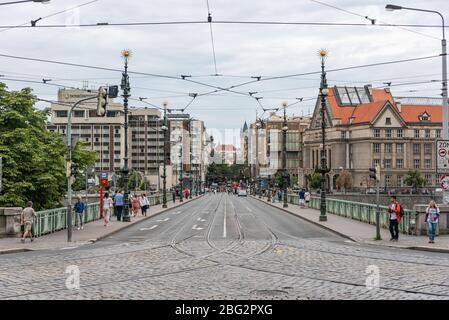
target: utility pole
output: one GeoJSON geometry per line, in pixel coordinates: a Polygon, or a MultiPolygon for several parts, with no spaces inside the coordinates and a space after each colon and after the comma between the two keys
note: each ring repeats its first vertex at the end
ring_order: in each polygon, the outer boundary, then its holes
{"type": "Polygon", "coordinates": [[[380,232],[380,194],[379,190],[380,180],[380,166],[378,165],[377,164],[375,168],[370,168],[369,171],[369,177],[375,180],[376,186],[376,235],[375,240],[382,240],[380,232]]]}
{"type": "Polygon", "coordinates": [[[283,191],[284,195],[283,200],[283,207],[286,208],[288,207],[287,195],[288,191],[288,179],[289,175],[287,169],[287,165],[286,161],[287,153],[286,151],[288,125],[286,115],[286,110],[287,104],[285,101],[283,104],[284,113],[283,120],[283,125],[282,129],[283,135],[283,143],[282,156],[283,178],[283,191]]]}
{"type": "Polygon", "coordinates": [[[167,176],[166,167],[166,159],[167,139],[167,132],[168,128],[167,119],[167,107],[168,103],[164,102],[163,104],[164,108],[164,125],[163,123],[162,129],[164,133],[164,142],[163,171],[163,177],[162,175],[163,181],[163,203],[162,207],[167,209],[167,195],[166,180],[167,176]]]}

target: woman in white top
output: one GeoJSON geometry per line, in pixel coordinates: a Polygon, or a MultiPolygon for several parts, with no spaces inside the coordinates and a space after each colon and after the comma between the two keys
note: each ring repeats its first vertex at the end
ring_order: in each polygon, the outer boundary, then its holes
{"type": "Polygon", "coordinates": [[[111,209],[113,208],[113,203],[112,198],[110,198],[108,193],[105,193],[103,201],[103,208],[104,222],[104,226],[106,226],[106,228],[109,224],[111,209]]]}
{"type": "Polygon", "coordinates": [[[439,218],[440,211],[434,200],[431,200],[428,207],[426,209],[426,215],[425,222],[427,223],[428,229],[429,243],[435,243],[434,241],[439,218]]]}
{"type": "Polygon", "coordinates": [[[142,215],[142,216],[146,216],[147,214],[147,210],[149,207],[149,202],[145,194],[142,194],[142,195],[139,200],[140,200],[140,204],[142,215]]]}

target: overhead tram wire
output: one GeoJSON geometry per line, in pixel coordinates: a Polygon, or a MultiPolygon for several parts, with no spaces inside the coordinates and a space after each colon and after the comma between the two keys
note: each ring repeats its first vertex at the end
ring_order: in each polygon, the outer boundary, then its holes
{"type": "MultiPolygon", "coordinates": [[[[338,7],[327,3],[315,0],[309,0],[315,3],[335,9],[346,13],[360,17],[364,19],[370,20],[372,25],[375,25],[377,19],[372,19],[367,16],[366,16],[344,9],[338,7]]],[[[441,40],[439,38],[426,34],[416,31],[408,29],[403,27],[397,26],[397,28],[423,36],[434,39],[439,40],[441,40]]],[[[377,20],[383,24],[389,24],[385,21],[377,20]]]]}
{"type": "Polygon", "coordinates": [[[215,47],[214,40],[212,24],[212,18],[210,10],[209,1],[210,0],[206,0],[207,5],[208,17],[208,21],[210,29],[210,33],[212,49],[214,66],[215,70],[215,75],[218,76],[217,64],[216,57],[215,47]]]}

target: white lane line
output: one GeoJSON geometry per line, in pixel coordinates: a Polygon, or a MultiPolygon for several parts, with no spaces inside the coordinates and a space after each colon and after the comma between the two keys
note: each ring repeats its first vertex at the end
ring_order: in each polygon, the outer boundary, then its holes
{"type": "Polygon", "coordinates": [[[197,221],[204,222],[207,220],[201,218],[201,217],[197,219],[197,221]]]}
{"type": "Polygon", "coordinates": [[[75,247],[68,247],[62,248],[59,250],[69,250],[78,248],[78,246],[73,246],[75,247]]]}
{"type": "Polygon", "coordinates": [[[154,225],[150,228],[140,228],[140,231],[145,231],[152,230],[158,227],[158,225],[154,225]]]}
{"type": "Polygon", "coordinates": [[[194,230],[203,230],[203,228],[199,227],[198,228],[196,224],[191,228],[194,230]]]}
{"type": "Polygon", "coordinates": [[[227,210],[226,203],[227,203],[225,199],[224,212],[224,216],[223,231],[223,238],[226,238],[227,237],[226,222],[226,208],[227,210]]]}
{"type": "Polygon", "coordinates": [[[170,220],[170,218],[167,218],[163,220],[157,220],[157,222],[165,222],[170,220]]]}
{"type": "Polygon", "coordinates": [[[246,205],[246,209],[250,212],[252,212],[252,210],[248,207],[246,205]]]}
{"type": "Polygon", "coordinates": [[[176,212],[171,213],[174,215],[180,214],[182,212],[180,211],[176,212]]]}

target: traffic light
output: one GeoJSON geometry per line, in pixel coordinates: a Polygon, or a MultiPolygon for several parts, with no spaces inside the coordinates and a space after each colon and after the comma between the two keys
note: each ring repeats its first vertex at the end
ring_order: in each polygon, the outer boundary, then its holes
{"type": "Polygon", "coordinates": [[[98,95],[97,114],[98,116],[102,117],[106,116],[106,111],[108,94],[107,90],[103,87],[101,87],[100,86],[98,95]]]}
{"type": "Polygon", "coordinates": [[[118,97],[118,93],[119,91],[118,86],[109,86],[108,91],[108,97],[112,99],[118,97]]]}
{"type": "Polygon", "coordinates": [[[79,172],[79,165],[76,163],[72,162],[71,165],[71,176],[76,177],[79,172]]]}
{"type": "Polygon", "coordinates": [[[376,181],[380,181],[380,166],[378,165],[375,166],[377,167],[371,168],[369,170],[369,177],[376,180],[376,181]]]}

